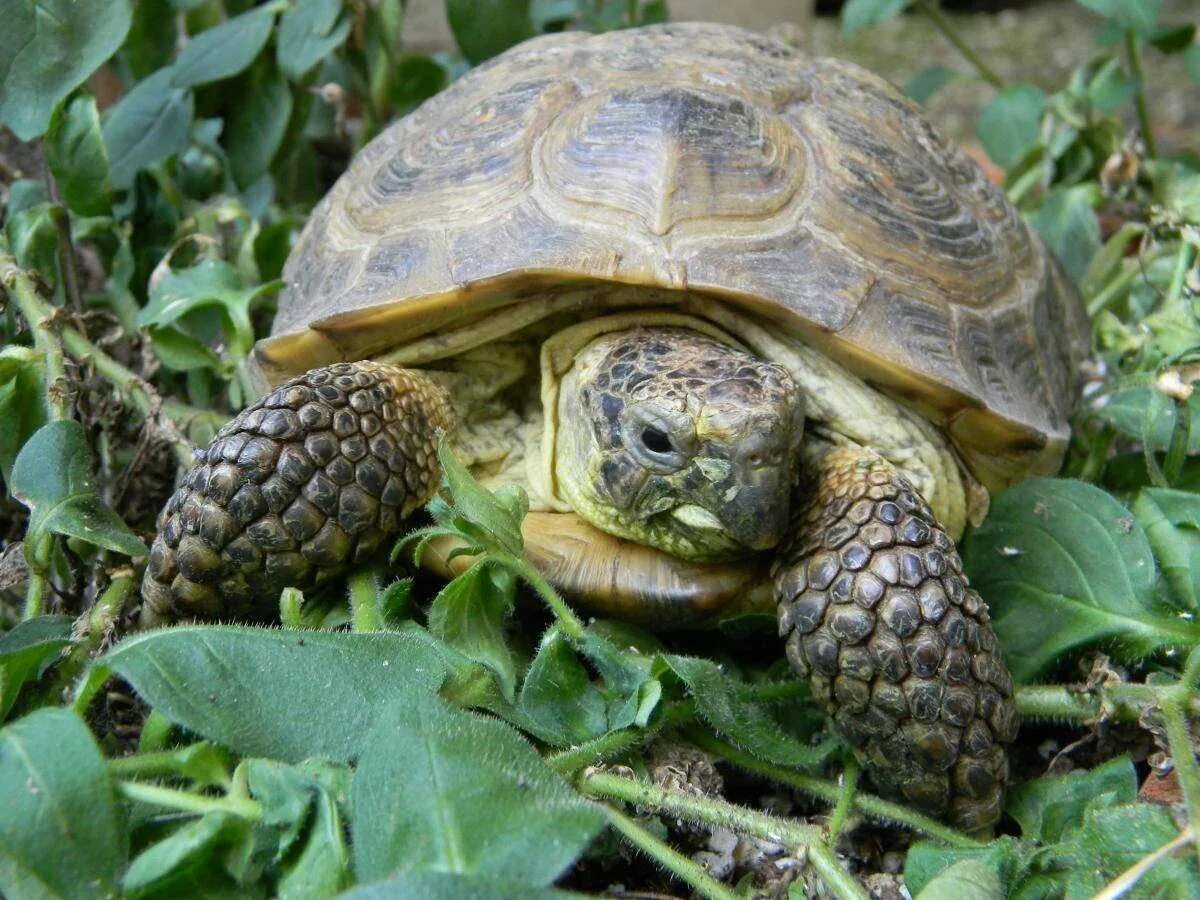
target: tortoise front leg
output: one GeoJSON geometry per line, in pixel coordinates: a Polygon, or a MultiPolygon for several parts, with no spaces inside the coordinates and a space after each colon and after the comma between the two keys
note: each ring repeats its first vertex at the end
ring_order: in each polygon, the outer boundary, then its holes
{"type": "Polygon", "coordinates": [[[383,541],[399,532],[403,520],[432,497],[440,480],[435,449],[439,433],[449,427],[453,416],[445,393],[423,374],[370,361],[317,368],[284,384],[224,426],[163,509],[142,587],[142,623],[149,626],[184,618],[270,619],[277,615],[280,589],[315,585],[373,554],[383,541]]]}
{"type": "Polygon", "coordinates": [[[781,555],[774,574],[779,626],[792,667],[805,676],[879,789],[973,832],[997,821],[1008,774],[1006,746],[1015,739],[1018,723],[1010,676],[1000,654],[985,604],[968,585],[954,544],[909,482],[877,454],[857,448],[837,448],[826,453],[816,466],[790,542],[781,555]]]}

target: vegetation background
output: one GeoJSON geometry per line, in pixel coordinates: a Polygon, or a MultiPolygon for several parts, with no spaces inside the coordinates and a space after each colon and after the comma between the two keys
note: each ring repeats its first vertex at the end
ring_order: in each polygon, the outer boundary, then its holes
{"type": "Polygon", "coordinates": [[[991,607],[1025,717],[1005,819],[997,836],[964,835],[873,795],[781,659],[764,663],[752,621],[715,635],[653,636],[613,622],[581,622],[522,558],[520,496],[483,492],[447,455],[445,492],[429,509],[434,531],[458,533],[477,550],[478,563],[445,588],[402,577],[410,545],[391,569],[356,573],[343,593],[281,596],[282,629],[196,626],[123,636],[155,514],[196,447],[248,401],[244,359],[269,322],[282,264],[307,212],[366,140],[468,69],[534,33],[570,27],[599,31],[665,20],[663,0],[445,0],[452,47],[417,46],[406,38],[402,0],[11,0],[0,36],[0,281],[7,301],[0,322],[0,538],[0,893],[7,897],[206,895],[536,897],[563,891],[693,892],[703,896],[973,897],[1200,896],[1200,696],[1200,401],[1192,386],[1200,377],[1200,162],[1195,141],[1200,69],[1194,6],[1153,0],[1083,0],[1052,27],[1028,8],[1004,13],[981,32],[927,0],[849,0],[834,37],[827,22],[776,31],[783,39],[873,62],[968,144],[1077,279],[1094,321],[1094,353],[1063,478],[1032,480],[1004,494],[963,544],[968,573],[991,607]],[[994,62],[996,29],[1029,37],[1028,50],[994,62]]]}

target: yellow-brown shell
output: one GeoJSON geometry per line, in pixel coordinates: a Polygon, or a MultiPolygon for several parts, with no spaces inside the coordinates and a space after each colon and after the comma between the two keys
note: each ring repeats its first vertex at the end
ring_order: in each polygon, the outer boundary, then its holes
{"type": "Polygon", "coordinates": [[[772,320],[943,426],[983,481],[992,487],[1057,466],[1066,443],[1078,361],[1086,346],[1086,321],[1078,296],[1044,246],[978,166],[932,127],[916,106],[881,79],[851,63],[807,56],[764,36],[721,25],[679,24],[591,36],[572,32],[534,39],[479,67],[370,142],[318,207],[289,261],[273,334],[259,346],[259,359],[272,381],[319,363],[359,358],[565,282],[589,279],[703,292],[772,320]]]}

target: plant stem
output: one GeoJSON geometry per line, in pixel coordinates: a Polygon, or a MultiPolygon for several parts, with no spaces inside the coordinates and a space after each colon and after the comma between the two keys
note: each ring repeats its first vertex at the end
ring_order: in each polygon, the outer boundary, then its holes
{"type": "MultiPolygon", "coordinates": [[[[689,741],[741,768],[831,803],[837,803],[844,793],[842,788],[827,780],[805,775],[787,768],[760,760],[750,754],[698,729],[690,729],[685,733],[689,741]]],[[[873,819],[901,826],[940,840],[953,847],[971,848],[982,846],[979,842],[929,817],[873,795],[857,792],[851,802],[852,808],[873,819]]]]}
{"type": "Polygon", "coordinates": [[[68,691],[110,632],[135,585],[134,572],[132,568],[125,567],[115,572],[109,585],[91,607],[80,618],[76,625],[77,632],[80,620],[86,623],[86,633],[81,641],[74,646],[67,657],[58,667],[55,683],[59,696],[68,691]]]}
{"type": "MultiPolygon", "coordinates": [[[[1017,687],[1014,693],[1019,713],[1027,717],[1077,721],[1096,720],[1102,716],[1119,721],[1136,722],[1147,705],[1162,704],[1167,688],[1162,686],[1123,683],[1102,686],[1088,693],[1068,686],[1048,685],[1022,685],[1017,687]]],[[[1200,696],[1193,695],[1187,699],[1186,706],[1188,714],[1200,714],[1200,696]]]]}
{"type": "Polygon", "coordinates": [[[224,812],[252,821],[260,821],[262,817],[262,806],[252,799],[231,797],[213,797],[165,787],[126,780],[117,781],[118,792],[128,799],[201,815],[212,812],[224,812]]]}
{"type": "Polygon", "coordinates": [[[701,896],[718,900],[737,900],[738,895],[708,874],[703,867],[679,853],[656,837],[629,817],[610,807],[604,807],[610,823],[629,843],[687,884],[701,896]]]}
{"type": "Polygon", "coordinates": [[[42,354],[46,370],[47,414],[52,421],[69,418],[69,410],[60,381],[66,382],[62,347],[49,324],[56,308],[41,300],[28,274],[18,266],[8,249],[7,242],[0,240],[0,285],[14,303],[29,324],[35,348],[42,354]]]}
{"type": "Polygon", "coordinates": [[[845,825],[848,814],[853,805],[856,792],[859,774],[859,766],[853,756],[848,755],[841,776],[841,792],[827,825],[831,843],[835,841],[845,825]]]}
{"type": "Polygon", "coordinates": [[[51,199],[55,205],[52,212],[57,234],[57,252],[64,293],[69,307],[76,313],[83,313],[84,307],[78,283],[78,275],[69,214],[67,207],[63,202],[56,182],[48,166],[44,166],[44,180],[51,199]]]}
{"type": "Polygon", "coordinates": [[[822,843],[816,842],[807,847],[809,862],[834,893],[844,900],[869,900],[869,896],[857,880],[852,877],[838,862],[829,847],[822,843]]]}
{"type": "Polygon", "coordinates": [[[1140,275],[1140,269],[1135,266],[1130,266],[1122,271],[1120,275],[1111,281],[1087,303],[1087,310],[1089,317],[1093,317],[1103,310],[1133,284],[1140,275]]]}
{"type": "Polygon", "coordinates": [[[585,628],[582,622],[550,584],[533,565],[523,558],[496,555],[496,561],[527,582],[550,608],[560,629],[567,638],[572,641],[578,640],[584,634],[585,628]]]}
{"type": "Polygon", "coordinates": [[[1157,149],[1149,113],[1145,90],[1145,81],[1141,56],[1141,49],[1136,34],[1131,30],[1125,32],[1125,45],[1131,72],[1136,86],[1135,105],[1147,157],[1154,159],[1157,155],[1157,149]]]}
{"type": "Polygon", "coordinates": [[[1176,264],[1163,306],[1167,308],[1178,305],[1182,297],[1183,289],[1188,271],[1195,260],[1197,248],[1188,241],[1184,240],[1177,255],[1176,264]]]}
{"type": "Polygon", "coordinates": [[[1004,85],[1003,81],[965,41],[957,32],[951,22],[943,13],[934,0],[916,0],[916,4],[946,38],[973,67],[981,78],[997,89],[1002,89],[1004,85]]]}
{"type": "MultiPolygon", "coordinates": [[[[1200,646],[1196,646],[1190,653],[1179,681],[1171,687],[1162,708],[1169,746],[1181,789],[1187,808],[1191,831],[1195,834],[1200,834],[1200,766],[1197,762],[1187,717],[1184,711],[1186,705],[1195,695],[1196,683],[1200,676],[1200,646]]],[[[1195,847],[1200,860],[1200,842],[1195,847]]]]}
{"type": "Polygon", "coordinates": [[[359,633],[384,631],[384,627],[378,608],[378,599],[379,585],[375,570],[368,569],[355,572],[349,576],[349,590],[352,630],[359,633]]]}

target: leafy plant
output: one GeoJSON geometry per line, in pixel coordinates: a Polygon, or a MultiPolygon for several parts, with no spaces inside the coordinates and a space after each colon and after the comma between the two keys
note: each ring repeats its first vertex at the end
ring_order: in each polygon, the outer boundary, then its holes
{"type": "MultiPolygon", "coordinates": [[[[9,897],[215,894],[305,896],[544,897],[666,877],[706,897],[751,896],[755,876],[718,877],[695,834],[732,829],[746,854],[795,879],[791,891],[863,897],[851,834],[868,820],[905,856],[904,878],[912,896],[1193,896],[1199,891],[1200,771],[1196,761],[1200,671],[1200,476],[1197,422],[1200,160],[1161,155],[1154,135],[1148,62],[1177,58],[1200,83],[1196,26],[1159,22],[1159,3],[1085,0],[1101,29],[1098,49],[1056,93],[1002,80],[932,0],[849,0],[841,12],[846,29],[868,28],[911,7],[944,33],[995,96],[979,112],[976,137],[1002,173],[1007,195],[1060,258],[1093,314],[1094,351],[1064,478],[1030,480],[1001,495],[961,548],[970,577],[989,603],[1029,729],[1000,837],[967,835],[861,789],[856,766],[780,658],[718,635],[666,642],[624,624],[580,619],[523,555],[521,493],[484,491],[443,447],[444,490],[430,506],[431,525],[396,548],[397,566],[435,538],[453,538],[472,563],[436,593],[410,578],[383,585],[373,569],[352,575],[347,599],[283,592],[280,630],[229,625],[189,626],[120,637],[155,514],[176,469],[253,395],[244,361],[269,321],[284,261],[308,211],[365,141],[468,69],[530,35],[563,28],[608,29],[663,21],[667,4],[642,0],[448,0],[446,13],[460,51],[432,56],[403,49],[404,3],[312,0],[88,0],[17,4],[0,39],[0,119],[21,141],[39,139],[45,176],[7,184],[0,249],[0,282],[10,303],[0,323],[0,463],[9,535],[25,538],[0,560],[0,841],[0,892],[9,897]],[[1149,766],[1172,774],[1166,803],[1149,803],[1138,786],[1149,766]],[[1054,741],[1081,769],[1045,772],[1035,736],[1054,741]],[[758,802],[766,784],[800,806],[795,816],[758,802]]],[[[915,73],[906,91],[920,101],[960,75],[940,65],[915,73]]]]}

